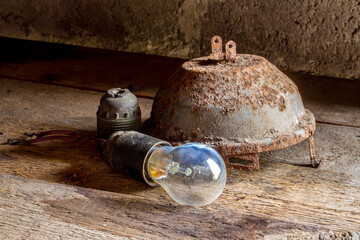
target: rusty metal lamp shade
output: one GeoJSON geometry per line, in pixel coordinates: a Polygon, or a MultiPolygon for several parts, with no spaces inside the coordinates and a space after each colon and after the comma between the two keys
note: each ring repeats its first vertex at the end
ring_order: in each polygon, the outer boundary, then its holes
{"type": "Polygon", "coordinates": [[[310,154],[312,167],[318,166],[314,149],[314,144],[312,135],[316,127],[314,115],[308,110],[304,108],[297,86],[283,73],[276,67],[264,58],[256,55],[236,54],[236,44],[230,40],[226,45],[226,53],[222,53],[220,37],[216,36],[212,39],[212,52],[210,56],[197,58],[186,62],[174,73],[166,87],[158,91],[155,98],[150,118],[146,124],[145,131],[151,135],[168,141],[176,145],[189,141],[194,142],[201,142],[212,146],[222,155],[229,168],[241,168],[245,166],[229,162],[230,158],[237,158],[254,161],[250,169],[259,169],[259,152],[276,150],[290,146],[309,138],[310,154]]]}

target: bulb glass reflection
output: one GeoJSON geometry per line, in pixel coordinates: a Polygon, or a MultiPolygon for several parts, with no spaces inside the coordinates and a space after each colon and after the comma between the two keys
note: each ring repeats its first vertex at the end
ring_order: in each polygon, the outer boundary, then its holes
{"type": "Polygon", "coordinates": [[[208,204],[215,200],[221,193],[226,183],[226,167],[222,158],[214,149],[206,145],[198,143],[190,143],[178,147],[164,146],[155,148],[146,160],[147,171],[152,180],[162,186],[170,196],[172,198],[179,203],[184,205],[201,206],[208,204]]]}

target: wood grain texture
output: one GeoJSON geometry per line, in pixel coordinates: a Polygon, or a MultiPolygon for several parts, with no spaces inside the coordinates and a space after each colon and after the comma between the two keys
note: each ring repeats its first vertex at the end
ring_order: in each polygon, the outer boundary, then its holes
{"type": "MultiPolygon", "coordinates": [[[[0,49],[2,53],[0,57],[0,77],[30,81],[97,91],[103,91],[115,87],[128,87],[137,95],[153,99],[158,89],[166,84],[169,78],[185,60],[176,58],[170,58],[150,55],[121,52],[63,45],[28,41],[0,38],[0,49]]],[[[296,83],[300,91],[305,107],[314,113],[318,122],[329,123],[349,126],[360,127],[360,81],[307,75],[306,74],[286,72],[289,77],[296,83]]]]}
{"type": "Polygon", "coordinates": [[[175,71],[185,60],[176,58],[163,57],[151,55],[104,50],[46,43],[0,38],[0,49],[2,53],[0,56],[0,77],[40,82],[57,85],[99,91],[105,91],[114,87],[128,88],[138,96],[149,97],[154,97],[158,88],[164,84],[175,71]]]}
{"type": "MultiPolygon", "coordinates": [[[[33,121],[39,123],[46,123],[71,127],[75,128],[79,130],[90,131],[96,132],[96,112],[100,103],[100,99],[104,92],[87,91],[39,83],[35,83],[24,81],[19,81],[0,78],[0,100],[1,98],[0,110],[2,118],[12,118],[20,121],[23,120],[33,121]]],[[[139,97],[138,102],[142,112],[142,121],[149,118],[153,100],[139,97]]]]}
{"type": "MultiPolygon", "coordinates": [[[[323,124],[318,123],[314,136],[315,136],[315,145],[317,156],[324,159],[325,164],[321,165],[320,169],[352,174],[356,175],[360,175],[360,128],[323,124]]],[[[307,140],[291,147],[271,152],[266,152],[261,154],[261,159],[265,160],[296,164],[302,164],[304,165],[309,163],[309,146],[307,140]]]]}
{"type": "MultiPolygon", "coordinates": [[[[99,239],[103,237],[133,237],[137,239],[157,239],[161,238],[172,239],[242,239],[269,238],[278,239],[285,236],[295,239],[305,239],[303,237],[318,237],[320,233],[329,229],[343,229],[350,230],[359,229],[359,207],[352,204],[351,209],[344,206],[351,203],[349,198],[345,199],[343,191],[354,190],[354,197],[358,198],[359,186],[350,186],[343,183],[344,178],[338,176],[328,183],[336,186],[317,192],[319,188],[312,188],[307,180],[300,176],[299,180],[291,185],[287,182],[291,173],[298,169],[284,170],[279,170],[279,163],[268,170],[278,173],[286,172],[277,177],[266,177],[256,174],[249,180],[249,175],[245,176],[234,173],[230,174],[230,178],[237,180],[228,182],[225,192],[213,204],[199,208],[180,206],[170,200],[161,188],[143,190],[132,194],[128,193],[115,193],[30,180],[15,178],[6,174],[0,177],[1,194],[0,195],[1,215],[0,219],[1,237],[53,239],[55,235],[75,239],[99,239]],[[328,203],[325,198],[328,193],[338,200],[328,203]],[[340,191],[336,190],[340,183],[348,187],[340,191]],[[303,193],[295,191],[303,187],[303,193]],[[318,201],[320,193],[322,200],[318,201]],[[279,181],[281,177],[285,178],[279,181]]],[[[330,179],[324,174],[320,174],[321,178],[319,185],[330,179]]]]}
{"type": "MultiPolygon", "coordinates": [[[[280,154],[274,153],[261,157],[261,171],[253,172],[233,170],[229,171],[227,185],[222,195],[213,203],[204,207],[195,208],[182,206],[172,201],[162,188],[151,188],[144,184],[112,172],[102,160],[95,141],[95,113],[101,93],[31,82],[0,79],[0,133],[0,143],[4,142],[9,138],[24,138],[24,132],[36,132],[57,129],[69,129],[77,132],[84,137],[77,141],[54,141],[25,146],[0,145],[0,238],[31,239],[52,239],[56,238],[77,239],[220,239],[318,239],[321,234],[330,230],[344,232],[360,230],[360,172],[350,170],[359,168],[359,147],[358,128],[320,124],[315,136],[315,140],[321,151],[325,149],[326,156],[332,156],[332,161],[327,162],[319,169],[314,169],[286,164],[281,162],[302,162],[308,160],[306,145],[299,145],[297,150],[293,148],[284,149],[280,154]]],[[[150,115],[151,99],[140,99],[144,119],[150,115]]]]}
{"type": "Polygon", "coordinates": [[[360,127],[360,81],[314,76],[298,73],[293,73],[287,72],[286,74],[297,84],[303,100],[305,107],[312,111],[314,114],[317,122],[334,124],[346,126],[360,127]]]}

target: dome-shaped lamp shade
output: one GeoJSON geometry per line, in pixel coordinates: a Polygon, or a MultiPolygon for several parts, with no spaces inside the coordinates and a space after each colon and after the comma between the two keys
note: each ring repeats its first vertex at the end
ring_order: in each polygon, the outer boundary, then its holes
{"type": "MultiPolygon", "coordinates": [[[[175,144],[183,143],[188,141],[205,143],[216,148],[225,160],[235,157],[253,161],[252,169],[259,169],[258,152],[275,150],[290,146],[309,138],[312,165],[317,166],[313,144],[312,135],[316,127],[314,115],[308,110],[304,108],[297,86],[283,73],[279,69],[264,58],[259,56],[246,54],[236,54],[236,44],[230,40],[226,45],[226,52],[222,53],[220,37],[216,36],[212,40],[212,54],[208,57],[202,57],[185,62],[171,77],[167,86],[157,92],[150,117],[145,127],[145,131],[152,135],[175,144]]],[[[242,168],[242,165],[227,163],[229,168],[242,168]]]]}

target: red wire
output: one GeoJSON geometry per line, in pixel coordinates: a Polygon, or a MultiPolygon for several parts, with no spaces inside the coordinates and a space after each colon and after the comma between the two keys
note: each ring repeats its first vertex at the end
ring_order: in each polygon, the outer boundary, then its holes
{"type": "Polygon", "coordinates": [[[50,135],[65,134],[70,135],[72,136],[77,134],[71,131],[63,130],[51,130],[53,131],[49,131],[38,133],[40,134],[35,134],[37,137],[38,138],[50,135]]]}
{"type": "Polygon", "coordinates": [[[46,137],[40,138],[28,140],[25,142],[31,144],[33,143],[42,142],[52,140],[74,140],[74,137],[72,136],[50,136],[46,137]]]}
{"type": "Polygon", "coordinates": [[[34,135],[38,138],[34,139],[31,139],[24,142],[27,144],[32,144],[34,143],[47,141],[54,140],[73,140],[80,137],[79,135],[71,131],[63,130],[51,130],[53,131],[48,131],[39,133],[37,134],[32,134],[34,135]],[[66,136],[60,136],[57,134],[62,134],[66,136]]]}
{"type": "MultiPolygon", "coordinates": [[[[31,144],[35,143],[48,141],[53,140],[64,140],[69,141],[81,138],[82,136],[75,133],[71,131],[63,130],[51,130],[53,131],[40,132],[42,133],[34,134],[25,134],[30,137],[32,136],[36,136],[36,138],[35,139],[25,140],[9,139],[8,141],[9,143],[9,140],[13,140],[14,142],[8,144],[16,145],[21,144],[31,144]],[[63,135],[58,135],[58,134],[62,134],[63,135]]],[[[97,141],[100,146],[104,146],[107,140],[98,138],[97,141]]]]}

